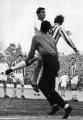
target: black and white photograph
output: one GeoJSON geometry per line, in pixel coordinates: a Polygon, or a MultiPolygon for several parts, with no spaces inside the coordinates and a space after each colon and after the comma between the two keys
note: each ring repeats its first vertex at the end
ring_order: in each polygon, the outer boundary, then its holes
{"type": "Polygon", "coordinates": [[[83,39],[82,41],[83,33],[83,9],[82,0],[0,0],[0,120],[83,120],[83,39]]]}

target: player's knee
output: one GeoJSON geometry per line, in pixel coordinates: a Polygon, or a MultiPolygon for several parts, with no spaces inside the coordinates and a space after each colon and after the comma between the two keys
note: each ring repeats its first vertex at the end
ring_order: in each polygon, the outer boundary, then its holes
{"type": "Polygon", "coordinates": [[[21,84],[22,87],[24,87],[24,84],[21,84]]]}
{"type": "Polygon", "coordinates": [[[23,88],[24,86],[24,80],[20,80],[20,83],[23,88]]]}
{"type": "Polygon", "coordinates": [[[5,89],[7,84],[6,82],[7,81],[3,81],[3,85],[5,89]]]}
{"type": "Polygon", "coordinates": [[[17,87],[17,83],[15,82],[14,84],[14,88],[16,88],[17,87]]]}

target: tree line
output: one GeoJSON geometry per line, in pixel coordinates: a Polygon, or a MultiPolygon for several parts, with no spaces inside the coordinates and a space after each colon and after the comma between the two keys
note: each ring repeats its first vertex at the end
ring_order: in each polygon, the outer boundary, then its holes
{"type": "MultiPolygon", "coordinates": [[[[73,54],[66,55],[62,53],[59,53],[60,68],[59,72],[59,76],[62,76],[60,75],[64,73],[67,74],[65,73],[69,74],[69,72],[71,65],[71,58],[74,57],[76,58],[76,63],[78,68],[78,72],[79,80],[82,81],[83,81],[83,55],[80,55],[80,59],[75,55],[77,54],[71,53],[73,54]]],[[[12,43],[5,49],[4,53],[6,54],[0,53],[0,57],[4,56],[4,61],[8,63],[9,66],[11,66],[12,62],[14,62],[17,58],[19,55],[23,55],[24,59],[28,58],[27,57],[27,54],[22,53],[22,49],[20,44],[19,43],[17,47],[14,43],[12,43]]],[[[34,69],[36,66],[36,61],[35,63],[27,67],[26,66],[25,73],[25,77],[24,75],[25,83],[26,84],[30,84],[30,80],[33,75],[34,71],[34,69]]]]}

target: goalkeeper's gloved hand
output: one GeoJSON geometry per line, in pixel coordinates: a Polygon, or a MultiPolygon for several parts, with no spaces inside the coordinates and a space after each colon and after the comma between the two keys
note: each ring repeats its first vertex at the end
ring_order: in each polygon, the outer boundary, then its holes
{"type": "Polygon", "coordinates": [[[11,69],[7,69],[5,72],[6,75],[8,75],[12,72],[14,71],[10,68],[11,69]]]}

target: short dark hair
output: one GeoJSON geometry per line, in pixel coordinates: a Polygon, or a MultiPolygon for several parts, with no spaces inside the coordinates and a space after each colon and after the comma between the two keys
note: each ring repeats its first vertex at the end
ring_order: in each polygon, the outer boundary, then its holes
{"type": "Polygon", "coordinates": [[[41,7],[39,7],[36,12],[36,14],[38,14],[42,11],[40,10],[45,10],[45,8],[41,7]]]}
{"type": "Polygon", "coordinates": [[[49,21],[45,20],[41,23],[41,31],[45,33],[46,33],[50,30],[48,29],[51,29],[51,25],[49,21]]]}
{"type": "Polygon", "coordinates": [[[57,15],[54,20],[54,23],[59,23],[61,26],[64,21],[64,19],[63,15],[57,15]]]}

